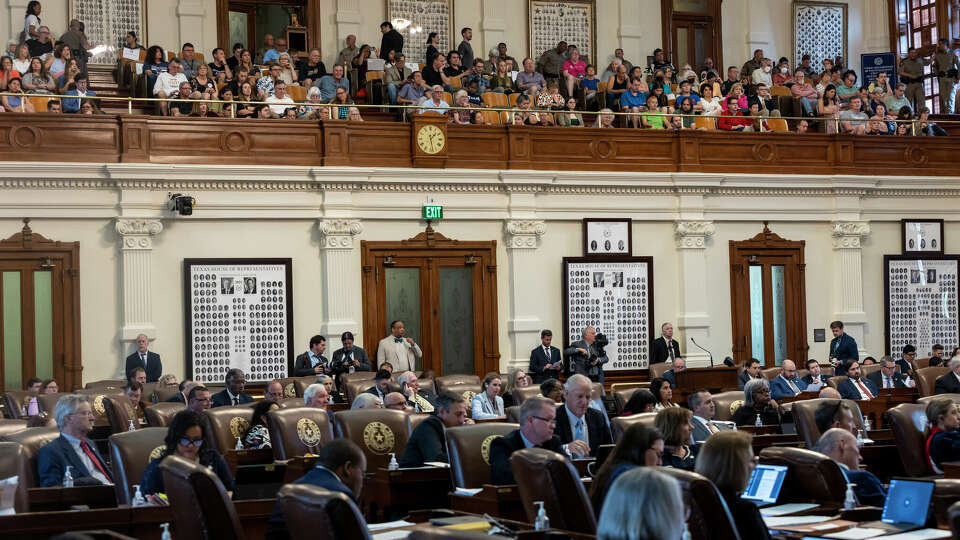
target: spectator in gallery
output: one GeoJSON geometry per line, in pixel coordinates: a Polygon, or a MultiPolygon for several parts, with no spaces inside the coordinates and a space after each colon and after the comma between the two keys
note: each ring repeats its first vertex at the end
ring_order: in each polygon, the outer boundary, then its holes
{"type": "MultiPolygon", "coordinates": [[[[179,97],[180,88],[182,83],[190,83],[182,71],[181,65],[178,60],[174,59],[168,64],[168,71],[159,73],[156,78],[156,82],[153,88],[153,93],[155,97],[163,99],[179,97]]],[[[160,104],[161,111],[163,115],[168,115],[169,103],[163,100],[160,104]]]]}
{"type": "Polygon", "coordinates": [[[615,116],[610,108],[603,108],[597,113],[595,122],[592,127],[595,128],[615,128],[614,124],[615,116]]]}
{"type": "Polygon", "coordinates": [[[456,92],[454,96],[456,110],[451,110],[449,113],[449,117],[448,122],[452,124],[461,125],[469,125],[472,121],[472,112],[467,91],[461,89],[456,92]]]}
{"type": "Polygon", "coordinates": [[[584,123],[582,115],[578,109],[578,103],[576,98],[570,98],[566,100],[566,109],[562,112],[557,114],[557,124],[564,127],[584,127],[584,123]]]}
{"type": "Polygon", "coordinates": [[[493,92],[508,94],[513,93],[517,91],[513,78],[508,70],[507,63],[501,60],[497,62],[497,68],[490,80],[491,87],[493,92]]]}
{"type": "Polygon", "coordinates": [[[320,78],[316,85],[321,90],[321,100],[328,101],[333,98],[338,88],[342,88],[349,93],[350,83],[344,76],[344,69],[342,65],[337,65],[332,68],[332,73],[324,76],[320,78]]]}
{"type": "Polygon", "coordinates": [[[22,82],[23,89],[29,93],[36,94],[54,94],[57,90],[55,82],[52,76],[45,69],[43,63],[40,59],[35,57],[31,59],[29,65],[22,82]]]}
{"type": "Polygon", "coordinates": [[[568,96],[574,95],[573,89],[576,84],[586,73],[586,63],[580,57],[579,50],[570,46],[568,59],[562,64],[561,73],[565,82],[568,96]]]}
{"type": "Polygon", "coordinates": [[[563,110],[565,107],[565,102],[560,90],[558,80],[552,79],[546,83],[546,90],[538,96],[536,104],[538,108],[553,110],[563,110]]]}
{"type": "Polygon", "coordinates": [[[541,92],[546,87],[546,82],[542,74],[536,71],[534,61],[530,58],[523,59],[523,70],[517,74],[516,85],[519,91],[534,94],[541,92]]]}
{"type": "Polygon", "coordinates": [[[395,61],[392,66],[386,68],[384,75],[384,82],[386,86],[389,99],[391,104],[396,104],[398,96],[399,90],[410,77],[413,72],[411,68],[406,65],[405,60],[405,55],[401,54],[396,56],[395,61]]]}
{"type": "Polygon", "coordinates": [[[182,116],[187,116],[193,112],[194,104],[191,100],[199,98],[199,93],[194,93],[189,82],[182,82],[177,93],[178,100],[171,102],[170,107],[171,116],[179,117],[182,116]]]}
{"type": "Polygon", "coordinates": [[[10,79],[6,92],[20,94],[19,96],[3,96],[1,101],[4,110],[11,112],[20,112],[31,113],[35,112],[34,106],[26,97],[22,92],[20,77],[10,79]]]}
{"type": "Polygon", "coordinates": [[[394,28],[392,23],[388,21],[383,21],[380,26],[380,30],[382,34],[381,45],[379,53],[381,59],[387,59],[390,51],[393,51],[398,54],[403,52],[404,37],[394,28]]]}

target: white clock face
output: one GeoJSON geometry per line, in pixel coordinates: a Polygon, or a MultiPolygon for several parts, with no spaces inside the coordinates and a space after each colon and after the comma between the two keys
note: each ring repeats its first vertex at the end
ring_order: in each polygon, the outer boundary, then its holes
{"type": "Polygon", "coordinates": [[[439,127],[432,125],[425,125],[417,132],[417,142],[420,149],[427,154],[436,154],[443,149],[445,142],[445,137],[443,132],[439,127]]]}

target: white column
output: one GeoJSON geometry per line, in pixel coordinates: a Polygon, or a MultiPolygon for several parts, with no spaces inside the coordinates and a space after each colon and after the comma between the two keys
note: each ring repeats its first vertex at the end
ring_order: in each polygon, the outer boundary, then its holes
{"type": "Polygon", "coordinates": [[[539,277],[529,269],[537,267],[536,257],[539,239],[547,231],[544,220],[522,219],[505,221],[505,236],[509,262],[510,316],[508,320],[508,333],[511,345],[511,356],[507,356],[508,366],[501,365],[501,372],[514,367],[526,368],[529,364],[529,352],[539,341],[539,333],[544,325],[537,312],[537,304],[530,300],[536,296],[532,293],[540,288],[539,277]]]}
{"type": "Polygon", "coordinates": [[[869,223],[865,221],[839,221],[832,224],[833,247],[835,252],[835,257],[833,266],[835,290],[833,296],[837,300],[835,319],[843,322],[845,332],[857,341],[861,357],[866,355],[867,351],[864,347],[864,329],[867,319],[863,304],[862,259],[861,239],[871,234],[869,223]]]}
{"type": "Polygon", "coordinates": [[[489,50],[497,45],[500,41],[507,41],[504,37],[506,26],[506,22],[503,15],[506,11],[506,4],[505,0],[482,0],[481,14],[482,18],[480,26],[481,31],[479,37],[476,31],[474,36],[480,38],[478,43],[473,43],[475,58],[487,60],[489,50]]]}
{"type": "MultiPolygon", "coordinates": [[[[361,15],[358,9],[360,3],[355,0],[337,0],[336,5],[336,12],[335,19],[337,31],[337,41],[335,50],[327,52],[328,56],[332,53],[334,61],[340,50],[346,46],[345,42],[348,35],[356,35],[360,32],[361,15]]],[[[361,43],[358,38],[358,48],[361,43]]]]}
{"type": "Polygon", "coordinates": [[[121,341],[123,350],[128,350],[139,334],[146,334],[152,343],[157,337],[156,328],[153,321],[152,300],[152,239],[163,230],[162,222],[156,219],[118,218],[115,224],[115,229],[120,236],[120,243],[122,274],[123,326],[121,330],[121,341]]]}
{"type": "MultiPolygon", "coordinates": [[[[680,343],[689,367],[702,367],[710,365],[709,355],[694,344],[691,339],[704,348],[713,351],[714,347],[709,334],[711,324],[706,283],[708,273],[705,251],[708,240],[716,232],[713,221],[675,221],[675,232],[676,244],[679,251],[680,287],[680,295],[677,316],[675,338],[680,343]]],[[[714,357],[714,366],[722,362],[722,358],[714,357]]],[[[655,328],[655,334],[659,334],[659,328],[655,328]]]]}
{"type": "MultiPolygon", "coordinates": [[[[28,0],[7,0],[8,3],[9,39],[18,39],[20,33],[24,28],[25,17],[28,0]]],[[[43,19],[42,13],[41,20],[43,19]]]]}
{"type": "MultiPolygon", "coordinates": [[[[641,11],[644,6],[638,0],[620,0],[618,13],[620,24],[619,28],[620,46],[624,51],[624,57],[634,61],[636,65],[645,65],[646,56],[648,53],[642,45],[641,41],[643,37],[642,26],[638,23],[644,18],[641,11]]],[[[595,62],[602,73],[603,68],[599,67],[606,62],[606,56],[599,54],[594,54],[595,62]]]]}
{"type": "Polygon", "coordinates": [[[176,11],[180,41],[176,46],[175,52],[179,55],[181,47],[183,43],[190,42],[194,44],[197,51],[205,51],[213,48],[204,40],[203,22],[206,12],[202,0],[179,0],[177,6],[176,11]]]}
{"type": "Polygon", "coordinates": [[[323,322],[320,331],[328,337],[328,350],[334,350],[340,347],[339,338],[344,331],[352,331],[358,345],[363,344],[361,326],[354,315],[363,309],[359,304],[361,285],[358,272],[354,271],[355,267],[354,254],[354,238],[364,230],[362,224],[359,220],[345,219],[326,219],[318,221],[318,228],[321,234],[321,264],[323,295],[323,322]]]}

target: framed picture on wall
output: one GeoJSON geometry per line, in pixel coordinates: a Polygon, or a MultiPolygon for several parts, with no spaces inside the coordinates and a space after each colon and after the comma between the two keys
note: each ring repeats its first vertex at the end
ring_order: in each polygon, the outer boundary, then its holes
{"type": "Polygon", "coordinates": [[[140,43],[145,45],[149,43],[147,32],[145,0],[129,0],[110,2],[104,2],[97,0],[70,0],[68,4],[69,18],[82,21],[84,25],[84,32],[91,44],[106,45],[106,47],[96,47],[88,61],[91,64],[114,64],[122,52],[126,34],[131,31],[135,32],[140,43]]]}
{"type": "Polygon", "coordinates": [[[902,229],[902,254],[944,254],[944,221],[940,219],[901,219],[902,229]]]}
{"type": "Polygon", "coordinates": [[[632,256],[632,220],[628,218],[605,218],[601,219],[585,218],[583,222],[583,237],[584,241],[583,252],[584,256],[589,257],[616,256],[632,256]]]}
{"type": "Polygon", "coordinates": [[[916,346],[917,358],[929,357],[934,344],[940,344],[946,347],[954,347],[960,340],[958,329],[958,305],[960,301],[958,294],[958,275],[960,271],[960,255],[943,255],[932,254],[919,256],[909,255],[884,255],[885,345],[886,353],[897,359],[901,359],[903,346],[908,344],[916,346]]]}
{"type": "Polygon", "coordinates": [[[564,41],[569,45],[576,45],[582,57],[589,63],[600,64],[595,53],[596,47],[595,43],[596,37],[595,6],[594,0],[568,0],[564,1],[542,0],[529,0],[528,20],[529,24],[528,33],[529,55],[535,62],[545,52],[556,47],[559,41],[564,41]]]}

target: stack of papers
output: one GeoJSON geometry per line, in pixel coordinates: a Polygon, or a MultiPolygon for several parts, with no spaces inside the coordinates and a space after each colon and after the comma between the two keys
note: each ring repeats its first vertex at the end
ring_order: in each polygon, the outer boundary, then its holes
{"type": "Polygon", "coordinates": [[[791,504],[786,504],[764,508],[761,509],[761,516],[779,516],[801,512],[815,508],[820,505],[813,503],[793,503],[791,504]]]}
{"type": "Polygon", "coordinates": [[[456,487],[455,490],[455,494],[467,496],[473,496],[482,491],[482,488],[464,488],[456,487]]]}
{"type": "Polygon", "coordinates": [[[764,515],[763,520],[768,529],[779,529],[786,526],[807,525],[821,523],[829,521],[831,517],[825,516],[768,516],[764,515]]]}
{"type": "Polygon", "coordinates": [[[374,531],[411,526],[416,524],[403,520],[397,520],[397,521],[378,523],[371,524],[367,524],[368,531],[374,531]]]}

